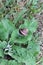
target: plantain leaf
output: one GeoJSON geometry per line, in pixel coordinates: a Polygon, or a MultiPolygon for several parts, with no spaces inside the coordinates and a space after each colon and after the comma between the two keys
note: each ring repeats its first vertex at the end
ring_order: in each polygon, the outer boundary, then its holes
{"type": "Polygon", "coordinates": [[[13,30],[14,30],[14,26],[13,23],[12,23],[7,19],[2,19],[0,23],[0,38],[1,40],[5,40],[8,39],[9,35],[9,33],[10,35],[13,30]]]}
{"type": "Polygon", "coordinates": [[[7,65],[7,60],[3,59],[0,59],[0,65],[7,65]]]}
{"type": "Polygon", "coordinates": [[[9,39],[10,44],[15,43],[20,43],[18,44],[26,43],[26,42],[31,40],[32,38],[32,33],[30,32],[26,35],[28,36],[21,36],[19,35],[17,30],[13,31],[11,36],[10,41],[9,39]]]}
{"type": "Polygon", "coordinates": [[[38,26],[36,25],[38,24],[36,20],[34,18],[30,19],[32,20],[24,19],[24,24],[20,25],[19,29],[20,28],[26,28],[32,33],[34,33],[36,30],[38,26]]]}
{"type": "Polygon", "coordinates": [[[0,48],[5,49],[7,45],[7,42],[5,41],[1,42],[3,41],[0,41],[0,48]]]}
{"type": "Polygon", "coordinates": [[[3,58],[4,56],[3,49],[0,49],[0,57],[3,58]]]}
{"type": "Polygon", "coordinates": [[[22,64],[18,63],[14,60],[10,60],[8,63],[8,65],[20,65],[22,64]]]}

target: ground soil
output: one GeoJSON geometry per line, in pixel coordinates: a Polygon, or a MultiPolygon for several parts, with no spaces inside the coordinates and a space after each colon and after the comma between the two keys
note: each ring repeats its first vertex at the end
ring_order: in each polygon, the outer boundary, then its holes
{"type": "MultiPolygon", "coordinates": [[[[36,15],[37,20],[38,18],[38,24],[39,22],[38,27],[38,33],[41,35],[39,36],[40,42],[42,44],[40,44],[42,55],[43,57],[43,8],[42,11],[36,15]]],[[[42,1],[43,3],[43,0],[39,0],[41,4],[42,1]]]]}
{"type": "MultiPolygon", "coordinates": [[[[38,24],[39,22],[38,27],[38,32],[40,35],[39,34],[40,46],[41,54],[38,56],[43,57],[43,9],[41,12],[37,14],[36,18],[38,19],[38,24]]],[[[43,0],[40,0],[40,2],[43,2],[43,0]]]]}

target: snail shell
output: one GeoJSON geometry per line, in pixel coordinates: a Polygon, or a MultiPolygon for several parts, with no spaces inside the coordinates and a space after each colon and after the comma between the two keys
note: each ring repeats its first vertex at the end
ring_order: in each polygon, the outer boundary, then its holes
{"type": "Polygon", "coordinates": [[[20,34],[26,36],[28,33],[28,29],[20,29],[19,32],[20,34]]]}

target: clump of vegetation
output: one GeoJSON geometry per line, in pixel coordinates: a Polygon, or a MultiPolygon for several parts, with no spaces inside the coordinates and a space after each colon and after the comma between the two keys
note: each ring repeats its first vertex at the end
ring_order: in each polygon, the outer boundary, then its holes
{"type": "Polygon", "coordinates": [[[37,41],[37,34],[34,33],[36,32],[38,25],[37,20],[35,19],[34,15],[40,11],[41,9],[39,5],[38,7],[38,0],[25,0],[27,1],[23,0],[22,1],[20,0],[0,0],[0,65],[36,65],[36,63],[37,59],[36,61],[37,57],[36,59],[38,52],[39,54],[40,49],[39,45],[37,41]]]}

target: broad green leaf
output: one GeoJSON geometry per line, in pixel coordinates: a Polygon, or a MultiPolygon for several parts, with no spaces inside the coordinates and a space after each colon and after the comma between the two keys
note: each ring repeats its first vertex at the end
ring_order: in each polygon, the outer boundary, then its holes
{"type": "Polygon", "coordinates": [[[5,47],[6,49],[7,43],[6,41],[1,42],[0,40],[0,48],[4,49],[5,47]]]}
{"type": "Polygon", "coordinates": [[[36,65],[35,58],[31,56],[28,56],[27,60],[25,62],[26,65],[36,65]]]}
{"type": "Polygon", "coordinates": [[[0,65],[8,65],[7,60],[3,59],[0,59],[0,65]]]}
{"type": "Polygon", "coordinates": [[[37,21],[33,18],[29,26],[29,29],[32,33],[36,31],[37,27],[37,21]]]}
{"type": "Polygon", "coordinates": [[[0,57],[4,58],[2,57],[4,57],[3,49],[0,49],[0,57]]]}
{"type": "Polygon", "coordinates": [[[30,19],[32,20],[24,19],[24,24],[20,25],[19,29],[20,28],[26,28],[32,33],[34,33],[36,30],[38,26],[36,25],[38,24],[36,20],[34,18],[30,19]]]}
{"type": "Polygon", "coordinates": [[[21,36],[16,32],[18,31],[13,31],[9,42],[12,43],[20,43],[18,44],[26,43],[26,42],[31,40],[32,38],[32,33],[30,32],[26,35],[28,36],[21,36]]]}
{"type": "Polygon", "coordinates": [[[33,32],[32,33],[36,31],[37,27],[37,21],[33,18],[34,19],[29,20],[31,21],[25,20],[25,24],[24,24],[29,30],[29,31],[33,32]]]}
{"type": "Polygon", "coordinates": [[[10,60],[8,63],[8,65],[22,65],[14,60],[10,60]]]}
{"type": "Polygon", "coordinates": [[[28,42],[28,47],[26,48],[31,49],[29,51],[34,55],[36,56],[40,51],[40,47],[39,44],[32,40],[33,41],[28,42]],[[33,50],[34,50],[34,51],[33,52],[33,50]]]}
{"type": "Polygon", "coordinates": [[[3,26],[6,30],[10,32],[14,30],[14,26],[12,22],[10,20],[6,19],[2,19],[1,21],[3,26]]]}
{"type": "Polygon", "coordinates": [[[10,33],[14,30],[14,26],[13,23],[10,23],[12,22],[7,19],[2,19],[0,23],[0,39],[2,40],[6,40],[7,39],[8,41],[8,37],[10,33]]]}
{"type": "Polygon", "coordinates": [[[3,40],[8,39],[8,32],[3,26],[1,22],[0,23],[0,39],[3,40]]]}
{"type": "Polygon", "coordinates": [[[16,38],[18,34],[17,32],[19,31],[16,30],[12,32],[11,37],[9,41],[10,43],[14,43],[16,38]]]}
{"type": "Polygon", "coordinates": [[[21,63],[21,62],[26,64],[26,65],[30,64],[28,65],[36,65],[36,61],[34,55],[33,57],[32,53],[23,48],[17,47],[13,48],[16,50],[14,51],[12,52],[14,53],[10,53],[9,51],[8,55],[9,55],[20,63],[21,63]],[[18,49],[16,49],[16,48],[17,48],[18,49]],[[31,60],[32,60],[32,61],[31,62],[31,60]]]}
{"type": "Polygon", "coordinates": [[[15,40],[15,43],[23,44],[21,43],[28,44],[26,42],[31,40],[32,38],[32,34],[30,33],[29,32],[27,36],[24,36],[15,40]]]}

